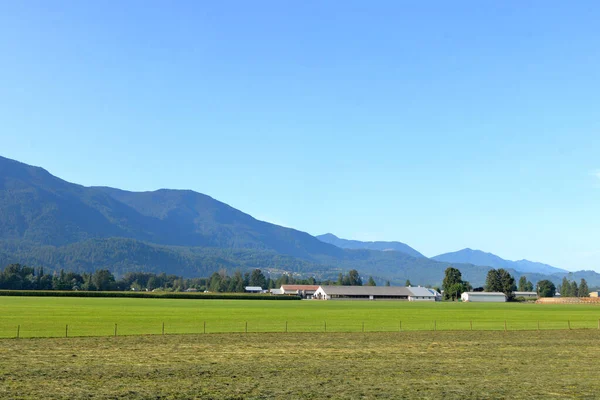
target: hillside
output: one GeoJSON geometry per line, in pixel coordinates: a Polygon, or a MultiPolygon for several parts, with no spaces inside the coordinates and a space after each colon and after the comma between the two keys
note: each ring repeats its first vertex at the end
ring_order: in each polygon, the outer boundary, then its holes
{"type": "MultiPolygon", "coordinates": [[[[325,278],[335,278],[339,272],[357,268],[365,278],[372,274],[380,283],[388,280],[400,285],[408,278],[415,284],[440,284],[446,267],[452,265],[460,269],[466,279],[476,286],[484,283],[489,266],[477,266],[479,259],[467,261],[429,259],[408,246],[398,242],[376,242],[369,244],[338,239],[341,246],[373,247],[365,249],[340,248],[303,232],[260,221],[228,205],[203,194],[184,190],[161,190],[139,193],[104,187],[86,187],[64,181],[43,169],[0,157],[0,267],[15,262],[57,270],[61,268],[79,271],[107,268],[118,274],[133,271],[163,272],[187,277],[206,276],[221,269],[227,270],[260,268],[278,275],[284,271],[325,278]]],[[[589,285],[600,285],[600,274],[585,272],[589,285]]],[[[558,283],[564,273],[549,277],[558,283]]],[[[510,270],[518,277],[517,267],[510,270]]],[[[539,274],[541,280],[548,276],[539,274]]]]}
{"type": "Polygon", "coordinates": [[[344,252],[335,246],[324,243],[306,233],[256,220],[250,216],[210,197],[196,192],[179,190],[160,190],[153,192],[134,193],[111,188],[95,187],[89,188],[69,183],[53,176],[45,170],[0,157],[0,240],[25,240],[36,244],[59,246],[95,238],[121,237],[165,245],[239,248],[267,250],[302,258],[313,259],[315,255],[337,257],[344,252]]]}
{"type": "Polygon", "coordinates": [[[446,253],[431,258],[435,260],[453,263],[467,263],[495,268],[513,269],[522,273],[556,274],[557,273],[561,274],[568,273],[568,271],[545,264],[526,260],[514,261],[506,260],[496,255],[478,250],[474,250],[467,248],[456,252],[446,253]]]}
{"type": "Polygon", "coordinates": [[[362,249],[382,251],[396,251],[404,253],[417,258],[426,257],[405,243],[393,241],[391,242],[381,241],[367,242],[355,240],[349,240],[340,238],[330,233],[316,236],[316,238],[326,243],[328,243],[344,249],[362,249]]]}

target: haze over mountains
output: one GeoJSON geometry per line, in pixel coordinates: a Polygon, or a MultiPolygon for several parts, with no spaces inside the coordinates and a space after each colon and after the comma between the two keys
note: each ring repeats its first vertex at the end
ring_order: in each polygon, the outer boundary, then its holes
{"type": "MultiPolygon", "coordinates": [[[[52,175],[43,169],[0,157],[0,266],[15,262],[55,269],[63,268],[82,272],[105,267],[118,274],[133,271],[165,272],[186,276],[206,276],[223,268],[228,270],[258,268],[277,274],[284,271],[329,278],[353,268],[358,269],[364,276],[373,275],[380,283],[388,279],[398,284],[409,278],[415,284],[436,284],[441,282],[444,270],[451,264],[459,268],[465,278],[475,285],[482,285],[490,265],[478,266],[455,255],[452,260],[430,259],[405,244],[398,242],[363,242],[340,239],[330,234],[316,238],[304,232],[264,222],[203,194],[185,190],[161,190],[139,193],[104,187],[87,187],[67,182],[52,175]]],[[[525,268],[545,268],[548,274],[553,267],[514,261],[509,268],[518,277],[525,268]]],[[[600,274],[585,272],[590,285],[600,284],[600,274]]],[[[527,273],[531,280],[546,277],[527,273]]],[[[563,276],[558,274],[549,277],[558,282],[563,276]]]]}

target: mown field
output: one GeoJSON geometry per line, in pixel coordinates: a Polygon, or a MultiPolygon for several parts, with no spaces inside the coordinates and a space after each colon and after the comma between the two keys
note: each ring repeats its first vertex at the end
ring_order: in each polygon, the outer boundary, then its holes
{"type": "Polygon", "coordinates": [[[518,398],[538,399],[597,398],[600,388],[598,369],[600,331],[595,330],[557,330],[553,331],[474,331],[426,331],[371,333],[270,333],[187,335],[30,339],[0,339],[0,398],[15,399],[143,398],[162,399],[267,399],[298,398],[313,399],[386,398],[445,399],[518,398]]]}
{"type": "Polygon", "coordinates": [[[32,297],[0,297],[0,337],[8,338],[17,336],[23,337],[106,336],[113,336],[117,324],[117,335],[163,334],[163,324],[165,334],[241,332],[359,332],[389,332],[427,330],[505,330],[520,330],[537,330],[539,325],[540,330],[569,329],[599,329],[600,307],[591,305],[545,305],[510,303],[485,304],[479,303],[430,303],[383,301],[271,301],[164,299],[32,297]]]}

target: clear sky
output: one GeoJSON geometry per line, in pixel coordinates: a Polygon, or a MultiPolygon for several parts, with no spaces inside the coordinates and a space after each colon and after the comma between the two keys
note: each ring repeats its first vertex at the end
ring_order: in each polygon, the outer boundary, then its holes
{"type": "Polygon", "coordinates": [[[600,269],[600,3],[596,1],[422,1],[120,1],[23,1],[0,1],[0,155],[45,168],[62,179],[86,185],[106,185],[135,191],[182,187],[208,194],[256,217],[315,234],[330,232],[349,239],[403,241],[429,256],[468,247],[492,252],[508,259],[530,259],[569,269],[600,269]]]}

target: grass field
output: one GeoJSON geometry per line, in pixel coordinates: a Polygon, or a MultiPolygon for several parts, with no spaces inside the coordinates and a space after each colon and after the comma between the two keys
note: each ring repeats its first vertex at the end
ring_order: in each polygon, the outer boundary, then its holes
{"type": "Polygon", "coordinates": [[[18,329],[20,337],[63,337],[66,333],[70,336],[112,336],[117,323],[117,335],[161,334],[164,322],[165,334],[199,333],[209,333],[232,332],[279,332],[290,332],[361,332],[363,328],[365,332],[390,332],[424,330],[470,330],[472,325],[473,330],[504,330],[505,321],[508,330],[537,330],[538,322],[541,330],[560,329],[573,329],[599,329],[600,307],[589,305],[545,305],[510,303],[483,304],[479,303],[447,303],[376,301],[293,301],[286,302],[266,301],[170,299],[30,297],[0,297],[0,337],[15,337],[18,329]]]}
{"type": "Polygon", "coordinates": [[[20,399],[139,398],[168,399],[262,399],[301,398],[314,399],[363,398],[476,399],[487,398],[538,399],[597,398],[600,391],[598,368],[600,332],[596,330],[550,331],[469,332],[447,331],[443,332],[347,333],[287,333],[188,335],[31,339],[0,339],[0,398],[20,399]]]}

